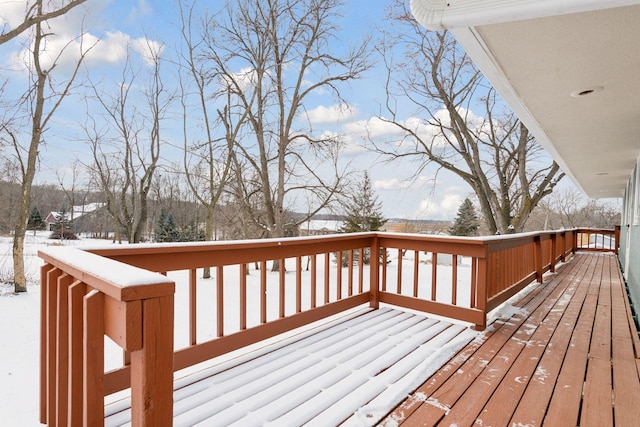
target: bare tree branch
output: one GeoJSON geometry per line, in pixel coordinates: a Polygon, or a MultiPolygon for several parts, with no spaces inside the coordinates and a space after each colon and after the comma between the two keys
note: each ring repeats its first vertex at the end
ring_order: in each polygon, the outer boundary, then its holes
{"type": "Polygon", "coordinates": [[[494,89],[488,86],[481,73],[448,32],[429,32],[414,20],[403,1],[395,1],[389,17],[402,28],[382,42],[378,50],[382,55],[387,71],[385,113],[391,118],[386,118],[381,114],[378,119],[394,125],[402,136],[400,141],[372,141],[375,150],[391,159],[412,158],[416,160],[419,172],[431,164],[460,176],[474,191],[490,233],[522,231],[534,207],[549,194],[564,175],[555,162],[538,154],[541,149],[528,130],[512,113],[506,112],[494,89]],[[411,120],[402,120],[397,112],[400,101],[413,107],[411,120]]]}
{"type": "Polygon", "coordinates": [[[28,6],[26,11],[24,20],[14,28],[0,33],[0,45],[1,45],[18,36],[33,26],[47,20],[64,15],[72,9],[86,1],[87,0],[71,0],[66,4],[58,8],[48,12],[43,12],[41,9],[41,1],[37,1],[28,6]]]}

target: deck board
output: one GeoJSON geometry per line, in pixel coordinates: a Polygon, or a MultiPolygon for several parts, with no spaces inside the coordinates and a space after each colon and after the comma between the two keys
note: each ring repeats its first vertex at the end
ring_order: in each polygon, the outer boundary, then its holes
{"type": "Polygon", "coordinates": [[[503,426],[514,425],[577,425],[620,426],[635,425],[640,417],[640,407],[637,403],[640,387],[637,353],[637,333],[631,321],[626,295],[615,255],[602,253],[578,253],[525,299],[515,303],[523,309],[510,318],[502,318],[492,324],[481,340],[475,340],[421,386],[381,422],[382,426],[479,425],[503,426]]]}
{"type": "MultiPolygon", "coordinates": [[[[396,404],[415,386],[417,378],[425,379],[438,367],[429,361],[445,362],[478,334],[467,326],[387,307],[378,310],[364,309],[222,363],[213,361],[211,366],[176,380],[174,386],[174,425],[236,425],[241,426],[262,425],[268,421],[278,425],[337,425],[356,417],[368,417],[379,420],[386,412],[376,413],[379,401],[386,401],[386,409],[396,404]]],[[[105,426],[129,425],[130,400],[124,399],[107,406],[105,426]]]]}

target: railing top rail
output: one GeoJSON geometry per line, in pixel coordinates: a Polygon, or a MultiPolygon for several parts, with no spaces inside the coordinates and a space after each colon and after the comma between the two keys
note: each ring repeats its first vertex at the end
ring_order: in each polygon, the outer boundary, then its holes
{"type": "Polygon", "coordinates": [[[615,233],[615,229],[597,228],[584,227],[576,228],[577,232],[584,233],[602,233],[611,234],[615,233]]]}
{"type": "Polygon", "coordinates": [[[312,246],[325,243],[333,243],[341,241],[362,240],[368,240],[375,236],[376,232],[365,232],[361,233],[346,233],[317,236],[293,237],[258,239],[212,241],[190,242],[150,243],[135,244],[131,244],[115,248],[111,245],[107,246],[86,247],[82,248],[93,253],[105,254],[116,253],[127,253],[129,252],[139,254],[152,253],[197,252],[212,250],[220,251],[223,250],[267,248],[286,246],[312,246]]]}
{"type": "Polygon", "coordinates": [[[120,301],[129,301],[171,295],[175,292],[175,283],[162,275],[123,263],[72,247],[54,247],[40,250],[38,254],[43,260],[107,295],[120,301]]]}
{"type": "Polygon", "coordinates": [[[89,252],[145,268],[166,271],[176,269],[245,263],[347,250],[370,246],[376,236],[385,244],[394,245],[393,239],[401,239],[404,246],[408,243],[413,247],[422,250],[472,256],[482,256],[486,253],[513,248],[538,238],[545,240],[552,236],[574,231],[575,230],[557,230],[506,235],[469,237],[380,232],[368,232],[299,237],[228,241],[138,244],[133,245],[85,248],[89,252]],[[216,252],[213,259],[211,252],[216,252]]]}

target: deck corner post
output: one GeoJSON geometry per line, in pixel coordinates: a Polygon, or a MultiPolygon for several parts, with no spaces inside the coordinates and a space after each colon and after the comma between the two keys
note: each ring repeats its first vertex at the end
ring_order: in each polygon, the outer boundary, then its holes
{"type": "Polygon", "coordinates": [[[171,426],[173,418],[173,346],[174,324],[174,294],[143,300],[142,315],[142,328],[143,344],[142,349],[133,351],[131,355],[131,384],[132,416],[131,420],[133,426],[171,426]]]}
{"type": "Polygon", "coordinates": [[[489,249],[487,245],[485,245],[485,252],[483,257],[479,257],[477,263],[477,272],[476,299],[476,308],[482,312],[482,318],[483,322],[480,324],[476,324],[476,330],[484,330],[486,326],[487,309],[488,271],[487,265],[489,249]]]}
{"type": "Polygon", "coordinates": [[[371,252],[370,261],[370,307],[374,309],[379,309],[380,274],[380,243],[378,235],[374,234],[372,238],[370,248],[371,252]]]}

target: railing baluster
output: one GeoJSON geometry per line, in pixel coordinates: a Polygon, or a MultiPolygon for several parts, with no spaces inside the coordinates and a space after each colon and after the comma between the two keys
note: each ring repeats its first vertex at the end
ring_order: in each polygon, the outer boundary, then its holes
{"type": "MultiPolygon", "coordinates": [[[[56,336],[57,334],[57,361],[56,400],[58,407],[67,408],[68,404],[69,350],[69,336],[68,323],[69,319],[68,296],[68,289],[74,279],[67,274],[62,274],[57,281],[57,308],[58,318],[56,336]]],[[[67,424],[67,410],[61,410],[56,413],[57,416],[56,425],[63,426],[67,424]]]]}
{"type": "Polygon", "coordinates": [[[239,282],[240,290],[239,288],[240,298],[240,330],[245,330],[247,327],[247,277],[248,269],[249,265],[244,263],[239,265],[239,282]]]}
{"type": "Polygon", "coordinates": [[[223,267],[219,265],[216,269],[216,333],[218,337],[224,336],[224,280],[223,267]]]}
{"type": "MultiPolygon", "coordinates": [[[[347,286],[348,296],[352,296],[353,294],[353,288],[354,284],[353,277],[354,271],[353,267],[354,261],[354,251],[353,249],[348,251],[348,282],[347,286]]],[[[359,254],[360,258],[359,262],[362,262],[361,254],[359,254]]]]}
{"type": "Polygon", "coordinates": [[[196,345],[197,341],[197,272],[195,268],[189,270],[189,337],[190,345],[196,345]]]}
{"type": "Polygon", "coordinates": [[[456,254],[452,254],[452,293],[451,304],[456,306],[457,302],[457,287],[458,265],[458,257],[456,254]]]}
{"type": "Polygon", "coordinates": [[[267,322],[267,265],[266,261],[261,261],[260,266],[260,323],[263,324],[267,322]]]}
{"type": "Polygon", "coordinates": [[[402,249],[398,249],[397,252],[398,267],[397,268],[397,293],[400,294],[402,293],[402,278],[403,262],[402,249]]]}
{"type": "Polygon", "coordinates": [[[39,414],[41,423],[47,423],[48,416],[47,411],[48,394],[47,383],[47,379],[49,378],[48,363],[49,350],[48,345],[48,301],[47,297],[50,285],[49,278],[49,272],[53,270],[54,266],[46,264],[41,267],[40,274],[41,291],[40,308],[40,401],[39,414]]]}
{"type": "MultiPolygon", "coordinates": [[[[366,248],[360,248],[359,250],[360,256],[360,260],[358,264],[358,292],[363,294],[363,281],[364,263],[363,259],[366,248]]],[[[370,254],[369,266],[371,267],[373,260],[373,251],[369,248],[370,254]]],[[[379,253],[375,253],[375,257],[379,257],[379,253]]]]}
{"type": "Polygon", "coordinates": [[[84,296],[86,293],[86,285],[81,282],[77,281],[68,288],[69,320],[69,349],[70,353],[69,364],[69,416],[68,421],[71,426],[82,424],[83,420],[83,372],[84,350],[83,342],[84,296]]]}
{"type": "MultiPolygon", "coordinates": [[[[84,336],[83,363],[84,368],[83,377],[83,422],[85,426],[94,426],[103,425],[104,421],[104,300],[104,294],[94,289],[84,297],[84,305],[83,332],[84,336]]],[[[152,365],[150,360],[147,365],[152,365]]]]}
{"type": "Polygon", "coordinates": [[[419,252],[418,250],[414,250],[414,261],[413,282],[413,296],[417,298],[418,297],[419,277],[418,269],[419,267],[419,252]]]}
{"type": "Polygon", "coordinates": [[[431,299],[432,301],[436,301],[437,297],[437,266],[438,260],[437,262],[438,255],[436,252],[432,252],[432,264],[431,287],[431,299]]]}
{"type": "MultiPolygon", "coordinates": [[[[370,307],[374,309],[379,309],[380,291],[381,287],[380,280],[380,252],[381,250],[379,240],[376,236],[370,246],[372,254],[377,254],[371,258],[369,283],[370,297],[370,307]]],[[[384,265],[386,258],[384,254],[382,258],[384,265]]],[[[383,253],[386,254],[386,249],[383,249],[383,253]]],[[[386,264],[383,268],[383,271],[386,267],[386,264]]]]}
{"type": "Polygon", "coordinates": [[[471,263],[471,273],[470,296],[470,307],[472,308],[476,306],[477,281],[477,258],[472,256],[471,263]]]}
{"type": "Polygon", "coordinates": [[[46,299],[46,316],[47,322],[46,329],[47,367],[46,371],[47,405],[47,423],[54,423],[57,418],[56,414],[58,407],[56,399],[57,352],[56,331],[56,324],[58,319],[56,298],[57,294],[57,280],[63,273],[58,269],[51,269],[47,275],[47,286],[45,290],[46,294],[42,297],[46,299]]]}
{"type": "Polygon", "coordinates": [[[381,291],[386,292],[387,288],[387,267],[388,263],[387,256],[387,249],[386,247],[382,247],[383,254],[382,271],[381,287],[381,291]]]}
{"type": "Polygon", "coordinates": [[[302,264],[301,255],[296,258],[296,313],[300,313],[302,310],[302,271],[302,264]]]}
{"type": "Polygon", "coordinates": [[[338,256],[337,260],[336,279],[337,284],[336,297],[337,301],[342,299],[342,268],[343,251],[338,251],[337,256],[338,256]]]}
{"type": "Polygon", "coordinates": [[[311,294],[310,296],[311,300],[310,302],[311,308],[316,308],[317,302],[317,255],[313,254],[315,255],[310,255],[311,281],[310,285],[311,287],[311,294]]]}
{"type": "Polygon", "coordinates": [[[283,259],[278,260],[279,264],[278,274],[279,280],[279,318],[285,318],[285,275],[286,271],[285,264],[285,260],[283,259]]]}
{"type": "Polygon", "coordinates": [[[330,300],[330,254],[325,252],[324,257],[324,304],[328,304],[330,300]]]}

